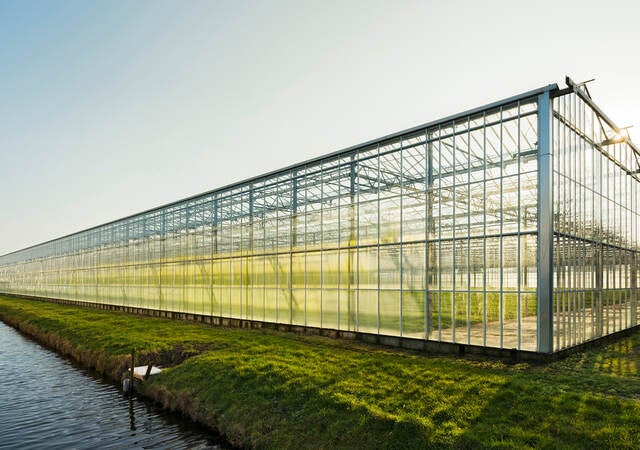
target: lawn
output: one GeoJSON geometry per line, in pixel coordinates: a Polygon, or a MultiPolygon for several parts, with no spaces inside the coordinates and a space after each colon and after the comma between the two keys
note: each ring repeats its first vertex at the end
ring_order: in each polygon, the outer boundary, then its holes
{"type": "Polygon", "coordinates": [[[200,324],[134,316],[0,296],[0,317],[64,352],[114,377],[122,369],[133,346],[143,359],[151,359],[170,367],[144,386],[144,394],[217,429],[237,446],[265,448],[507,448],[530,447],[567,448],[635,448],[640,440],[640,332],[600,348],[591,349],[550,364],[510,364],[496,360],[419,354],[401,350],[369,346],[357,342],[266,331],[218,328],[200,324]]]}

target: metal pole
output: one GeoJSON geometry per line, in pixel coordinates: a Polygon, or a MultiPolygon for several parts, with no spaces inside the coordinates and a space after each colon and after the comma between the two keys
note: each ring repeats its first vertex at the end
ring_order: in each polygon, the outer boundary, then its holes
{"type": "Polygon", "coordinates": [[[552,127],[551,100],[548,91],[538,95],[538,243],[537,247],[538,259],[538,273],[537,280],[538,302],[537,308],[538,318],[538,337],[537,348],[539,353],[553,353],[553,215],[552,127]]]}
{"type": "Polygon", "coordinates": [[[129,395],[133,397],[134,379],[135,358],[135,348],[132,348],[131,353],[131,368],[129,376],[129,382],[130,380],[129,387],[129,395]]]}

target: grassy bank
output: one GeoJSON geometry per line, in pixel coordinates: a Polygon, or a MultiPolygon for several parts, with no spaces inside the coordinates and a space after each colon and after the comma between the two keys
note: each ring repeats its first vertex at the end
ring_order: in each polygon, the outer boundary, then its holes
{"type": "Polygon", "coordinates": [[[145,393],[169,407],[215,428],[238,446],[269,448],[377,448],[480,447],[635,448],[640,439],[640,333],[602,348],[588,351],[548,365],[508,364],[497,361],[421,355],[317,337],[308,337],[253,330],[211,328],[204,325],[130,316],[119,313],[82,309],[0,296],[0,318],[111,377],[118,377],[124,369],[131,348],[163,365],[172,367],[145,385],[145,393]]]}

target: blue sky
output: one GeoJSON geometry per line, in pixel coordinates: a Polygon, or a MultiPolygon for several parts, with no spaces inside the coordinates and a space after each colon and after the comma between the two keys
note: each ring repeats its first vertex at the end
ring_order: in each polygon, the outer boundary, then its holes
{"type": "Polygon", "coordinates": [[[589,87],[597,103],[621,126],[634,125],[632,136],[640,136],[640,98],[637,19],[640,9],[631,2],[548,1],[526,2],[490,1],[483,2],[273,1],[0,1],[0,198],[3,213],[0,222],[0,255],[320,155],[553,82],[562,83],[566,73],[578,81],[597,78],[589,87]]]}

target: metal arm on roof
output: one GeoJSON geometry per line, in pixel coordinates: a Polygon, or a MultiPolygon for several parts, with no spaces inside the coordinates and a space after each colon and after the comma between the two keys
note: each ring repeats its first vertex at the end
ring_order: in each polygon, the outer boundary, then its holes
{"type": "MultiPolygon", "coordinates": [[[[587,84],[588,83],[595,80],[595,78],[579,83],[574,82],[568,75],[564,78],[567,85],[572,91],[577,93],[580,92],[586,95],[589,100],[592,100],[592,97],[588,89],[587,84]]],[[[596,117],[600,126],[602,132],[605,136],[607,134],[606,130],[603,124],[601,119],[600,114],[596,114],[596,117]]]]}
{"type": "Polygon", "coordinates": [[[574,88],[584,88],[585,93],[587,94],[589,98],[592,98],[587,86],[587,84],[593,81],[595,81],[595,78],[590,79],[579,83],[574,82],[569,76],[566,76],[565,79],[567,86],[574,88]]]}
{"type": "Polygon", "coordinates": [[[637,169],[628,173],[633,174],[640,173],[640,151],[630,139],[628,132],[628,127],[620,128],[594,103],[588,90],[586,84],[594,80],[593,79],[581,83],[577,83],[568,76],[566,76],[565,80],[568,87],[592,108],[595,113],[604,135],[608,137],[603,142],[595,144],[606,154],[607,153],[603,147],[609,145],[619,143],[626,143],[628,147],[632,150],[636,163],[637,169]],[[613,136],[608,136],[609,134],[604,127],[603,120],[613,132],[613,136]]]}

